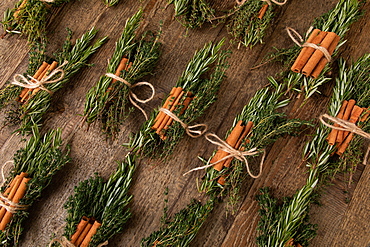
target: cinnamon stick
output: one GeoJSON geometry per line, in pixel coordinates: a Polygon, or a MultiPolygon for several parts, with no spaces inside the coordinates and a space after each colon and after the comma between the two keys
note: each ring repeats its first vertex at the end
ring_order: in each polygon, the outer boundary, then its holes
{"type": "MultiPolygon", "coordinates": [[[[121,72],[121,71],[126,70],[127,64],[127,63],[129,60],[125,57],[123,57],[120,62],[116,70],[115,74],[116,76],[120,76],[121,72]]],[[[112,82],[110,83],[114,83],[118,80],[112,79],[112,82]]]]}
{"type": "MultiPolygon", "coordinates": [[[[23,172],[21,172],[21,174],[15,176],[9,185],[9,187],[5,190],[4,195],[5,196],[10,200],[12,200],[18,188],[21,183],[23,178],[28,176],[28,174],[23,172]]],[[[0,223],[6,212],[6,209],[3,207],[1,207],[0,212],[0,223]]]]}
{"type": "Polygon", "coordinates": [[[87,224],[88,224],[89,220],[90,219],[85,216],[83,216],[81,220],[77,226],[76,229],[75,233],[72,235],[71,239],[71,243],[74,244],[75,244],[78,239],[78,238],[83,231],[87,224]]]}
{"type": "Polygon", "coordinates": [[[266,4],[265,3],[259,11],[258,19],[262,19],[266,12],[269,6],[267,3],[266,4]]]}
{"type": "MultiPolygon", "coordinates": [[[[156,133],[159,135],[161,135],[161,131],[166,125],[167,127],[167,123],[170,121],[171,117],[166,114],[164,114],[164,118],[163,118],[159,127],[157,128],[156,133]]],[[[174,102],[169,109],[172,113],[173,112],[178,104],[184,93],[182,90],[174,102]]]]}
{"type": "MultiPolygon", "coordinates": [[[[348,121],[350,117],[351,113],[356,102],[355,100],[351,99],[350,101],[349,99],[347,106],[343,115],[343,120],[344,120],[348,121]]],[[[335,141],[339,143],[343,142],[345,133],[343,132],[345,131],[338,131],[337,140],[335,141]]]]}
{"type": "Polygon", "coordinates": [[[23,0],[23,1],[17,9],[13,15],[14,18],[17,19],[18,19],[19,13],[22,8],[24,8],[27,2],[27,0],[23,0]]]}
{"type": "MultiPolygon", "coordinates": [[[[242,120],[239,120],[235,127],[234,127],[232,131],[226,139],[226,143],[228,143],[233,148],[238,141],[245,127],[242,120]]],[[[220,149],[219,149],[213,157],[210,162],[210,163],[214,163],[220,160],[228,155],[229,153],[220,149]]],[[[223,163],[225,162],[221,162],[214,165],[213,168],[218,171],[221,171],[223,167],[223,163]]]]}
{"type": "Polygon", "coordinates": [[[93,236],[96,234],[97,230],[101,225],[102,224],[97,221],[95,221],[88,233],[81,244],[80,247],[88,247],[89,244],[93,236]]]}
{"type": "MultiPolygon", "coordinates": [[[[335,129],[332,129],[330,133],[327,138],[329,146],[330,145],[334,145],[337,139],[337,136],[339,131],[335,129]]],[[[340,109],[336,117],[342,119],[343,119],[344,112],[347,106],[348,102],[349,101],[344,100],[340,109]]],[[[339,125],[338,124],[334,124],[335,127],[339,127],[339,125]]]]}
{"type": "Polygon", "coordinates": [[[83,241],[90,230],[93,224],[91,221],[89,221],[79,236],[75,243],[75,246],[80,246],[80,245],[83,241]]]}
{"type": "MultiPolygon", "coordinates": [[[[183,90],[181,87],[177,87],[172,89],[170,94],[166,100],[165,104],[161,107],[168,109],[172,106],[172,102],[176,101],[176,100],[179,95],[183,90]]],[[[156,130],[161,124],[166,115],[165,113],[161,112],[159,112],[156,119],[154,124],[152,127],[153,130],[156,130]]]]}
{"type": "MultiPolygon", "coordinates": [[[[303,47],[300,53],[294,63],[291,69],[293,72],[300,73],[302,69],[311,56],[315,50],[314,48],[308,47],[303,47]]],[[[327,32],[323,32],[318,29],[314,29],[311,33],[306,42],[306,43],[310,43],[319,44],[325,36],[327,32]]]]}
{"type": "MultiPolygon", "coordinates": [[[[12,200],[12,202],[17,203],[22,199],[26,192],[27,188],[27,184],[31,178],[29,178],[23,177],[19,186],[12,200]]],[[[0,223],[0,230],[3,231],[5,230],[7,224],[11,221],[13,215],[14,214],[8,211],[7,211],[2,219],[0,223]]]]}
{"type": "MultiPolygon", "coordinates": [[[[305,65],[302,70],[302,74],[307,75],[305,76],[310,76],[312,72],[321,59],[322,58],[324,57],[324,53],[319,50],[315,50],[315,51],[305,65]]],[[[327,32],[327,34],[325,37],[322,41],[320,47],[322,47],[326,49],[328,49],[330,45],[331,45],[338,35],[332,32],[327,32]]]]}
{"type": "MultiPolygon", "coordinates": [[[[328,62],[328,61],[325,56],[321,58],[321,59],[314,69],[311,74],[311,77],[315,79],[320,75],[325,66],[328,62]]],[[[340,40],[340,36],[337,35],[333,41],[330,45],[328,49],[329,54],[331,55],[334,53],[335,49],[337,46],[340,40]]]]}

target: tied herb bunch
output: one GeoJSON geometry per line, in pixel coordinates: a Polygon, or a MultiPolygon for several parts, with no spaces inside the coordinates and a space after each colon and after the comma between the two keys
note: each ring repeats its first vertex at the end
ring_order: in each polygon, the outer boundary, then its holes
{"type": "MultiPolygon", "coordinates": [[[[207,43],[202,49],[198,51],[187,65],[186,69],[176,83],[176,88],[173,88],[168,98],[164,102],[164,106],[175,108],[170,111],[186,124],[190,124],[196,119],[203,115],[204,111],[216,100],[216,94],[223,79],[224,79],[227,66],[226,60],[229,52],[220,50],[225,40],[221,40],[218,44],[207,43]],[[176,98],[173,93],[175,91],[179,93],[176,98]]],[[[134,152],[139,153],[142,157],[146,157],[164,159],[171,154],[176,145],[186,132],[178,121],[172,121],[172,118],[162,112],[155,110],[147,121],[142,126],[139,132],[130,138],[129,143],[124,144],[134,152]],[[172,124],[162,125],[162,128],[155,129],[154,126],[160,123],[165,123],[165,121],[160,122],[156,117],[160,117],[172,124]]]]}
{"type": "MultiPolygon", "coordinates": [[[[172,220],[167,220],[165,225],[158,231],[152,233],[149,237],[142,240],[142,246],[169,246],[169,243],[176,243],[172,246],[188,246],[195,237],[201,227],[217,204],[222,201],[224,195],[230,195],[229,201],[233,206],[237,201],[241,184],[245,177],[245,164],[234,158],[229,166],[219,171],[212,167],[208,169],[203,181],[199,189],[206,193],[208,196],[207,202],[203,203],[193,200],[187,207],[176,213],[172,220]],[[226,184],[219,180],[223,176],[226,184]]],[[[239,150],[255,148],[256,146],[258,153],[253,156],[259,156],[267,145],[272,143],[280,136],[287,133],[292,133],[307,122],[298,120],[287,120],[283,118],[284,114],[275,112],[277,109],[286,106],[290,100],[278,100],[283,94],[283,87],[270,79],[274,89],[268,88],[259,90],[251,100],[249,104],[245,106],[241,114],[236,117],[233,126],[228,133],[227,136],[231,133],[236,125],[242,121],[245,123],[253,121],[254,125],[247,135],[243,137],[242,144],[239,150]]],[[[204,160],[207,165],[212,164],[211,159],[215,156],[216,152],[208,161],[204,160]]]]}
{"type": "MultiPolygon", "coordinates": [[[[281,205],[277,204],[277,200],[272,198],[267,189],[262,189],[261,194],[258,198],[261,208],[261,220],[259,224],[259,236],[257,240],[259,246],[285,246],[289,242],[298,243],[305,246],[315,235],[315,227],[307,222],[310,204],[315,200],[320,188],[325,182],[329,178],[337,171],[339,167],[343,167],[342,162],[349,163],[356,162],[364,155],[358,142],[360,137],[355,137],[353,144],[349,146],[349,153],[356,153],[355,157],[349,157],[345,153],[339,158],[331,155],[337,150],[336,145],[329,145],[327,139],[330,132],[330,128],[320,123],[315,135],[311,141],[307,143],[303,151],[303,156],[309,169],[308,177],[305,185],[300,189],[289,199],[281,205]],[[270,212],[274,212],[274,217],[266,217],[270,212]]],[[[355,99],[359,106],[369,108],[370,105],[369,96],[370,55],[368,53],[347,69],[345,63],[341,61],[339,73],[329,107],[328,113],[332,116],[337,116],[340,110],[343,101],[347,99],[355,99]]],[[[368,118],[366,121],[358,123],[364,131],[370,131],[370,126],[368,118]]]]}
{"type": "Polygon", "coordinates": [[[61,5],[61,4],[69,2],[71,0],[57,0],[53,1],[31,0],[20,0],[15,6],[15,8],[6,10],[2,23],[6,33],[20,33],[26,36],[30,45],[33,46],[39,43],[46,45],[46,28],[48,15],[51,11],[50,6],[56,7],[61,5]]]}
{"type": "MultiPolygon", "coordinates": [[[[75,194],[69,197],[69,198],[64,206],[67,210],[68,214],[66,220],[67,224],[65,228],[63,236],[79,247],[83,239],[85,245],[80,246],[86,246],[95,247],[107,241],[114,235],[122,231],[124,225],[132,215],[127,207],[134,196],[127,194],[132,183],[132,177],[135,170],[135,156],[127,155],[124,161],[118,163],[118,167],[115,173],[114,172],[106,182],[98,175],[82,182],[75,188],[75,194]],[[83,218],[94,219],[99,225],[94,234],[86,234],[90,237],[81,238],[82,232],[79,224],[84,221],[83,218]],[[89,238],[87,242],[85,238],[89,238]]],[[[54,242],[53,246],[61,246],[54,242]]]]}
{"type": "MultiPolygon", "coordinates": [[[[106,40],[106,37],[100,39],[90,46],[90,44],[98,31],[94,28],[83,34],[81,38],[76,40],[75,44],[73,46],[70,40],[72,36],[72,32],[70,30],[61,52],[55,54],[55,60],[54,64],[64,65],[60,67],[64,72],[64,77],[61,78],[60,73],[53,75],[49,80],[55,80],[55,82],[42,85],[45,90],[27,90],[22,87],[10,83],[6,84],[4,88],[0,90],[0,109],[12,103],[14,109],[10,111],[9,120],[10,123],[20,123],[21,125],[19,131],[24,134],[30,131],[31,127],[35,124],[40,125],[42,121],[43,116],[49,108],[53,93],[57,91],[67,84],[72,77],[82,68],[89,65],[87,61],[90,56],[97,51],[106,40]],[[27,91],[24,95],[27,99],[24,102],[20,96],[23,90],[27,91]],[[20,103],[16,101],[22,101],[20,103]],[[60,80],[55,79],[59,78],[60,80]]],[[[28,72],[28,74],[35,75],[37,66],[40,66],[41,62],[45,57],[41,54],[34,52],[31,56],[28,72]]],[[[45,77],[52,71],[44,71],[46,72],[45,77]]]]}
{"type": "MultiPolygon", "coordinates": [[[[351,24],[355,22],[361,15],[360,9],[363,4],[358,0],[340,0],[334,8],[322,16],[318,18],[313,22],[312,26],[326,32],[332,32],[340,37],[339,43],[333,52],[332,57],[336,56],[340,47],[347,41],[344,39],[345,35],[349,29],[351,24]]],[[[289,91],[293,90],[304,95],[306,100],[318,91],[319,94],[318,88],[331,79],[325,76],[325,74],[330,71],[330,67],[327,63],[324,68],[317,77],[318,78],[307,77],[300,73],[298,73],[288,70],[284,70],[280,75],[282,83],[286,84],[289,91]]],[[[277,49],[277,51],[266,58],[267,61],[277,60],[283,62],[284,66],[291,68],[298,55],[301,47],[295,44],[293,47],[286,49],[277,49]]],[[[306,33],[305,41],[309,37],[309,33],[306,33]]]]}
{"type": "MultiPolygon", "coordinates": [[[[160,52],[160,43],[157,42],[157,38],[152,37],[151,40],[146,33],[139,40],[135,41],[135,33],[139,27],[143,12],[140,10],[133,16],[127,20],[123,33],[116,43],[116,48],[108,64],[107,73],[112,73],[124,79],[133,86],[144,76],[150,74],[159,58],[160,52]]],[[[94,87],[90,89],[86,96],[86,100],[84,112],[87,123],[92,123],[99,119],[102,123],[103,131],[109,136],[115,135],[119,130],[120,125],[134,108],[127,106],[130,95],[130,89],[128,85],[104,75],[100,79],[94,87]]]]}
{"type": "Polygon", "coordinates": [[[212,6],[204,0],[171,0],[170,3],[174,5],[175,12],[175,16],[178,17],[183,26],[190,28],[196,28],[202,26],[204,22],[209,22],[213,24],[216,22],[227,21],[228,32],[233,38],[235,43],[237,43],[246,47],[252,47],[258,43],[262,43],[267,29],[272,21],[274,16],[276,4],[274,2],[270,5],[260,0],[255,0],[243,1],[232,9],[227,11],[225,15],[217,17],[215,16],[216,10],[212,8],[212,6]]]}
{"type": "MultiPolygon", "coordinates": [[[[32,135],[25,147],[17,151],[14,157],[14,167],[11,171],[10,176],[6,179],[5,184],[1,189],[2,193],[11,200],[7,194],[8,187],[12,185],[11,181],[14,181],[18,174],[23,173],[29,178],[24,191],[24,196],[20,199],[19,204],[28,206],[26,208],[31,207],[34,202],[40,198],[42,190],[49,185],[54,174],[66,164],[70,161],[68,154],[63,154],[61,150],[62,141],[61,138],[61,130],[53,130],[42,136],[39,134],[37,126],[32,127],[32,135]]],[[[5,247],[10,246],[18,246],[19,238],[22,232],[22,222],[27,219],[29,212],[22,210],[14,212],[10,222],[6,226],[4,230],[0,231],[0,239],[1,245],[5,247]]],[[[2,220],[9,213],[8,211],[2,220]]]]}

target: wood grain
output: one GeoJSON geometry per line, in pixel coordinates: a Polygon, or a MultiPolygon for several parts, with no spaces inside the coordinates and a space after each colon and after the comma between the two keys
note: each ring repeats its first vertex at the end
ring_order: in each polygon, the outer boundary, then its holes
{"type": "MultiPolygon", "coordinates": [[[[47,115],[43,131],[62,126],[64,138],[70,142],[72,162],[62,169],[43,193],[43,197],[30,210],[30,216],[24,227],[25,231],[21,238],[21,246],[46,246],[54,232],[63,224],[66,214],[63,205],[78,183],[97,172],[106,178],[116,169],[115,160],[122,159],[127,152],[120,144],[128,141],[129,134],[138,130],[145,118],[140,114],[132,114],[122,126],[122,130],[116,140],[106,141],[98,124],[76,128],[81,120],[86,93],[106,70],[107,62],[113,51],[116,39],[120,36],[126,19],[133,15],[141,6],[144,10],[145,18],[141,31],[156,30],[162,20],[162,34],[163,52],[154,75],[144,78],[155,86],[157,93],[154,100],[143,107],[148,112],[158,106],[167,92],[171,89],[195,51],[210,41],[217,41],[227,36],[227,28],[224,23],[216,27],[206,24],[201,28],[187,31],[173,17],[173,6],[166,7],[168,0],[127,1],[123,0],[116,7],[106,8],[100,0],[81,0],[72,2],[55,11],[48,28],[49,45],[48,50],[50,54],[61,47],[67,32],[66,27],[71,28],[77,37],[93,26],[99,29],[98,37],[108,35],[110,39],[90,60],[95,66],[83,69],[67,86],[55,94],[51,111],[47,115]]],[[[312,0],[309,5],[305,0],[290,1],[277,12],[277,17],[269,30],[264,44],[248,49],[227,45],[232,52],[227,78],[222,85],[216,102],[198,122],[208,124],[212,132],[224,137],[234,118],[259,88],[267,84],[266,77],[274,74],[281,69],[277,63],[251,70],[274,47],[289,47],[293,44],[284,31],[287,25],[303,33],[308,29],[313,19],[335,6],[336,0],[312,0]]],[[[194,181],[204,174],[199,172],[183,177],[184,172],[201,164],[197,156],[208,157],[215,148],[204,140],[184,137],[169,161],[161,165],[145,160],[138,165],[131,191],[135,198],[130,206],[133,214],[124,231],[110,241],[109,246],[138,246],[142,238],[159,229],[162,214],[165,188],[169,188],[168,201],[169,213],[174,214],[189,203],[191,198],[200,198],[194,181]]],[[[219,204],[201,229],[191,246],[255,246],[256,228],[259,217],[255,196],[259,188],[270,185],[275,196],[281,197],[291,195],[306,182],[305,167],[300,166],[302,149],[314,130],[309,130],[296,137],[284,137],[269,148],[263,174],[258,180],[246,179],[242,194],[242,199],[235,215],[226,214],[225,205],[219,204]]],[[[344,178],[339,175],[327,189],[322,198],[323,207],[313,206],[311,221],[319,224],[319,235],[312,241],[312,246],[368,246],[370,242],[368,221],[370,214],[369,206],[370,168],[360,166],[355,175],[354,183],[348,191],[344,178]]],[[[14,35],[0,40],[0,85],[11,79],[12,75],[25,72],[28,61],[28,49],[25,38],[14,35]]],[[[353,25],[341,53],[342,57],[355,59],[370,51],[370,4],[366,3],[364,17],[353,25]]],[[[300,103],[296,98],[285,110],[291,118],[313,119],[326,111],[333,82],[329,82],[321,90],[322,94],[313,96],[302,109],[298,107],[300,103]]],[[[0,131],[0,164],[12,158],[13,154],[24,145],[19,136],[12,134],[16,127],[6,127],[0,131]]],[[[211,2],[220,9],[233,5],[233,1],[216,0],[211,2]]],[[[3,0],[0,4],[0,12],[14,5],[15,0],[3,0]]],[[[4,118],[4,113],[0,112],[0,119],[4,118]]]]}

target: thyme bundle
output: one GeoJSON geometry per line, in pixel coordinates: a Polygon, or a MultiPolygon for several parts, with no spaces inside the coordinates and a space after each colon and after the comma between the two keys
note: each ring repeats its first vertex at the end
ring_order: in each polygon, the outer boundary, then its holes
{"type": "MultiPolygon", "coordinates": [[[[114,73],[125,80],[133,86],[144,76],[150,74],[152,70],[159,58],[160,52],[160,43],[157,42],[157,38],[149,40],[146,33],[139,40],[135,41],[135,33],[139,27],[143,13],[140,9],[134,16],[127,20],[123,33],[116,43],[116,48],[108,64],[107,73],[114,73]]],[[[115,135],[119,130],[119,126],[134,109],[131,107],[127,107],[130,95],[130,87],[124,83],[114,80],[104,74],[94,87],[90,89],[86,96],[86,100],[84,114],[86,118],[86,122],[90,124],[94,122],[98,119],[102,122],[104,132],[109,136],[115,135]]]]}
{"type": "Polygon", "coordinates": [[[8,9],[5,11],[3,21],[1,22],[6,33],[20,33],[27,36],[28,43],[32,46],[37,45],[38,42],[46,46],[46,28],[48,15],[51,11],[50,6],[55,7],[60,6],[61,4],[69,2],[71,0],[59,0],[48,2],[43,1],[39,0],[19,0],[13,9],[8,9]]]}
{"type": "Polygon", "coordinates": [[[217,17],[215,16],[216,10],[212,8],[212,6],[204,0],[171,0],[169,3],[174,5],[175,13],[182,25],[188,28],[196,28],[202,26],[204,22],[209,22],[213,24],[217,21],[227,21],[228,32],[233,38],[234,42],[235,42],[246,47],[252,47],[259,43],[263,43],[263,39],[265,35],[266,31],[273,19],[275,11],[275,3],[270,5],[263,1],[259,0],[254,0],[244,1],[230,10],[226,11],[225,15],[217,17]]]}
{"type": "MultiPolygon", "coordinates": [[[[357,161],[359,156],[357,154],[354,159],[342,158],[339,160],[330,157],[335,150],[335,146],[329,145],[326,139],[330,131],[330,129],[322,124],[320,124],[313,139],[307,143],[303,151],[303,155],[309,168],[309,174],[305,185],[295,193],[289,202],[279,206],[275,204],[276,200],[267,207],[263,200],[271,198],[267,191],[263,191],[262,195],[259,197],[263,215],[268,211],[274,211],[276,216],[270,219],[262,216],[259,231],[260,235],[257,240],[259,246],[285,246],[286,243],[292,241],[302,244],[308,243],[314,236],[315,228],[310,224],[306,223],[309,207],[313,201],[318,188],[318,184],[323,184],[326,178],[340,167],[342,162],[357,161]]],[[[329,114],[335,116],[337,115],[341,107],[343,100],[351,98],[355,99],[360,106],[370,107],[369,92],[370,54],[366,54],[350,67],[347,70],[345,63],[341,60],[339,73],[329,107],[329,114]]],[[[365,131],[369,131],[369,120],[362,124],[365,131]]],[[[363,155],[359,149],[351,151],[363,155]]],[[[356,143],[350,148],[360,148],[356,143]]]]}
{"type": "MultiPolygon", "coordinates": [[[[10,181],[14,180],[17,174],[26,173],[30,179],[27,183],[24,196],[20,199],[19,203],[28,207],[32,206],[35,201],[40,198],[43,189],[48,186],[54,174],[66,164],[70,160],[67,154],[63,154],[61,150],[62,141],[61,138],[61,130],[52,130],[42,136],[39,134],[37,126],[32,127],[32,135],[25,147],[18,150],[14,156],[14,167],[5,182],[6,186],[1,187],[2,194],[6,195],[6,190],[9,185],[11,185],[10,181]]],[[[12,246],[18,246],[19,238],[22,232],[22,222],[27,219],[29,212],[24,210],[20,210],[13,213],[13,216],[11,222],[7,224],[4,230],[0,232],[0,241],[3,247],[12,246]]]]}
{"type": "MultiPolygon", "coordinates": [[[[108,181],[104,181],[100,176],[96,175],[80,183],[75,189],[75,194],[69,197],[64,206],[67,210],[68,214],[66,220],[67,224],[64,230],[63,236],[72,241],[77,246],[89,246],[94,247],[109,240],[114,235],[122,231],[124,225],[131,216],[131,214],[127,206],[131,201],[133,196],[128,194],[128,191],[132,182],[132,178],[135,168],[135,156],[127,155],[124,161],[118,162],[118,167],[115,173],[111,175],[108,181]],[[89,240],[86,240],[88,232],[83,236],[83,231],[79,228],[79,224],[84,221],[84,218],[92,219],[100,225],[96,230],[95,234],[89,236],[89,240]],[[85,245],[80,245],[83,239],[85,245]],[[79,243],[75,242],[79,239],[79,243]]],[[[60,246],[54,242],[53,246],[60,246]]],[[[87,226],[92,222],[86,222],[87,226]]]]}
{"type": "MultiPolygon", "coordinates": [[[[228,51],[220,51],[225,40],[221,40],[218,44],[207,43],[202,49],[198,51],[187,65],[186,69],[176,83],[176,89],[179,93],[176,102],[172,91],[169,96],[164,102],[177,107],[172,111],[179,119],[185,123],[190,124],[196,119],[200,117],[204,112],[216,99],[216,94],[225,75],[225,71],[227,67],[226,59],[228,55],[228,51]],[[191,96],[191,101],[188,100],[191,96]],[[213,68],[211,71],[211,65],[213,68]]],[[[171,154],[175,146],[183,136],[185,132],[184,128],[179,123],[174,121],[171,125],[164,125],[164,127],[160,132],[156,129],[151,128],[158,122],[156,117],[160,111],[155,110],[147,121],[142,126],[138,133],[131,137],[129,143],[124,144],[134,152],[138,153],[142,156],[147,157],[164,159],[171,154]]],[[[167,120],[171,121],[170,116],[167,120]]],[[[166,114],[161,115],[166,117],[166,114]]]]}
{"type": "MultiPolygon", "coordinates": [[[[61,51],[55,55],[55,59],[58,64],[68,63],[63,65],[64,76],[62,79],[49,84],[44,84],[43,86],[47,90],[41,90],[34,94],[32,90],[27,92],[29,98],[22,104],[16,102],[20,95],[23,88],[10,83],[6,84],[4,88],[0,90],[0,109],[12,103],[14,108],[15,116],[9,117],[14,124],[20,122],[21,125],[19,129],[21,133],[29,132],[34,124],[40,125],[42,121],[42,118],[50,106],[50,102],[53,94],[68,83],[72,76],[76,74],[80,69],[88,65],[87,60],[92,54],[96,52],[107,39],[106,37],[98,40],[93,45],[89,45],[98,31],[93,28],[80,37],[73,46],[71,42],[72,32],[70,31],[61,51]]],[[[35,61],[39,62],[44,56],[36,52],[30,62],[28,73],[34,74],[36,72],[35,61]]],[[[53,80],[60,75],[56,75],[49,79],[53,80]]]]}
{"type": "MultiPolygon", "coordinates": [[[[151,234],[149,237],[142,240],[142,246],[167,246],[170,241],[176,246],[188,246],[190,242],[194,239],[200,228],[214,208],[216,204],[222,200],[224,196],[229,195],[229,202],[232,206],[237,203],[241,184],[245,177],[245,164],[239,160],[234,159],[229,166],[219,171],[212,167],[208,168],[203,181],[199,188],[209,196],[209,199],[203,204],[194,200],[185,208],[179,212],[158,231],[151,234]],[[225,183],[221,184],[219,178],[224,177],[225,183]]],[[[258,153],[253,156],[259,156],[264,148],[268,145],[272,143],[280,136],[287,133],[291,134],[299,127],[308,123],[304,121],[296,120],[283,120],[284,114],[275,112],[277,109],[286,106],[290,100],[278,100],[284,94],[284,88],[271,78],[270,79],[274,89],[268,88],[259,90],[251,100],[250,103],[243,108],[242,113],[235,118],[233,126],[228,132],[227,137],[233,131],[234,127],[242,121],[245,125],[248,122],[254,122],[254,127],[243,138],[241,148],[247,150],[256,147],[258,153]]],[[[207,160],[203,160],[206,165],[210,165],[212,159],[217,154],[216,152],[207,160]]]]}
{"type": "MultiPolygon", "coordinates": [[[[340,41],[331,57],[335,57],[338,52],[338,50],[346,41],[344,38],[351,24],[355,22],[361,15],[360,7],[364,4],[358,0],[340,0],[334,8],[325,14],[314,20],[312,26],[326,32],[332,32],[336,34],[340,37],[340,41]]],[[[330,71],[330,66],[326,65],[322,71],[316,79],[299,74],[289,70],[285,70],[280,74],[282,83],[286,84],[289,91],[292,90],[304,94],[306,100],[318,91],[319,94],[318,87],[331,80],[325,74],[330,71]]],[[[277,49],[277,51],[266,58],[267,61],[275,60],[284,61],[284,67],[291,67],[298,54],[301,46],[295,45],[293,47],[286,49],[277,49]]],[[[310,33],[306,33],[305,41],[307,38],[310,33]]]]}

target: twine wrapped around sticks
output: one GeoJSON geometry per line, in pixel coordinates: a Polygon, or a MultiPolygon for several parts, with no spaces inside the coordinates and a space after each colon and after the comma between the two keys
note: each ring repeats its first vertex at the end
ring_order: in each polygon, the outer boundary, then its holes
{"type": "MultiPolygon", "coordinates": [[[[319,46],[313,43],[309,43],[305,42],[304,44],[304,41],[302,37],[297,31],[290,27],[286,27],[286,30],[289,36],[295,44],[296,44],[300,47],[310,47],[320,51],[324,54],[325,58],[330,62],[332,61],[332,57],[329,52],[325,47],[319,46]],[[293,36],[295,35],[299,40],[299,41],[293,36]],[[301,46],[301,43],[303,43],[303,44],[301,46]]],[[[311,26],[307,33],[309,33],[312,31],[313,27],[311,26]]]]}
{"type": "MultiPolygon", "coordinates": [[[[269,5],[272,5],[273,2],[275,4],[281,6],[285,4],[286,4],[287,0],[282,1],[284,2],[279,2],[276,0],[260,0],[264,2],[265,2],[269,5]]],[[[241,6],[242,5],[248,0],[236,0],[237,5],[241,6]]]]}
{"type": "Polygon", "coordinates": [[[222,162],[230,158],[235,158],[245,163],[247,170],[248,174],[253,178],[257,178],[261,175],[264,162],[266,153],[265,149],[263,149],[263,155],[260,163],[259,172],[256,176],[251,173],[248,161],[245,156],[252,156],[260,153],[260,151],[257,151],[257,148],[253,148],[249,150],[245,151],[241,151],[233,148],[226,142],[220,138],[216,135],[211,133],[209,133],[205,135],[206,139],[213,144],[217,145],[220,149],[230,154],[214,163],[192,169],[189,171],[183,174],[183,176],[187,175],[187,174],[197,170],[205,169],[209,167],[213,166],[218,163],[222,162]],[[213,140],[210,138],[213,138],[217,140],[213,140]]]}
{"type": "Polygon", "coordinates": [[[20,74],[15,75],[11,84],[30,89],[40,88],[40,89],[45,91],[49,93],[49,94],[53,94],[54,93],[43,86],[46,84],[51,84],[59,81],[63,79],[65,75],[64,69],[60,69],[67,64],[68,64],[68,61],[64,61],[64,63],[52,71],[49,75],[44,78],[40,80],[38,80],[29,75],[26,76],[31,80],[29,80],[24,76],[20,74]],[[60,77],[54,80],[49,80],[55,75],[57,74],[60,73],[60,77]]]}
{"type": "Polygon", "coordinates": [[[190,126],[181,120],[173,113],[169,110],[165,108],[161,107],[159,111],[163,112],[174,120],[180,123],[181,125],[185,130],[187,134],[188,135],[193,138],[197,138],[203,135],[208,129],[208,125],[204,124],[198,124],[190,126]],[[201,130],[199,130],[199,128],[204,128],[201,130]]]}
{"type": "Polygon", "coordinates": [[[370,139],[370,134],[364,131],[355,124],[345,120],[338,118],[327,115],[329,114],[324,114],[319,117],[319,118],[322,123],[330,128],[342,131],[348,131],[361,136],[367,139],[370,139]],[[333,122],[334,123],[339,125],[343,127],[337,127],[333,125],[331,125],[326,122],[325,122],[324,118],[325,118],[333,122]]]}
{"type": "MultiPolygon", "coordinates": [[[[0,194],[0,206],[5,208],[6,210],[7,211],[13,214],[14,214],[18,211],[27,210],[27,207],[28,209],[29,205],[23,205],[16,203],[13,202],[6,197],[1,193],[0,194]]],[[[4,168],[5,168],[7,164],[14,163],[11,159],[3,164],[1,171],[2,178],[2,182],[0,186],[1,187],[3,187],[6,181],[4,173],[4,168]]]]}
{"type": "Polygon", "coordinates": [[[115,75],[111,73],[105,73],[106,76],[121,82],[128,86],[129,88],[130,89],[129,94],[129,99],[132,104],[138,109],[142,112],[145,117],[146,120],[148,120],[148,117],[146,113],[135,101],[139,102],[144,104],[150,101],[154,98],[155,92],[154,86],[150,83],[148,82],[140,82],[136,83],[133,85],[124,79],[115,75]],[[148,86],[152,90],[152,94],[149,98],[142,100],[144,99],[139,99],[136,94],[131,91],[133,88],[137,87],[139,86],[148,86]]]}
{"type": "MultiPolygon", "coordinates": [[[[65,236],[60,237],[62,238],[56,238],[52,239],[50,243],[49,242],[49,247],[50,247],[56,242],[63,246],[64,247],[77,247],[69,241],[65,236]]],[[[97,246],[98,247],[100,247],[108,245],[108,241],[106,241],[102,243],[97,246]]]]}

